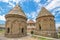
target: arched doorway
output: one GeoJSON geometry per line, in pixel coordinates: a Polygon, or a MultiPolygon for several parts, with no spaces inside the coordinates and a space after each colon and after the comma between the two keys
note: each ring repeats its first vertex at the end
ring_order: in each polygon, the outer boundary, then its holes
{"type": "Polygon", "coordinates": [[[32,34],[35,32],[31,31],[31,35],[32,34]]]}

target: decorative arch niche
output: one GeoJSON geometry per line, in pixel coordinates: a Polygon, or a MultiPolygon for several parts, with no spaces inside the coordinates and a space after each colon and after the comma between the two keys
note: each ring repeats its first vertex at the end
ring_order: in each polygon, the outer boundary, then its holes
{"type": "Polygon", "coordinates": [[[18,20],[14,20],[12,23],[12,33],[15,34],[15,33],[18,34],[19,32],[19,28],[20,24],[18,20]]]}
{"type": "Polygon", "coordinates": [[[11,26],[11,22],[12,21],[8,20],[6,22],[6,27],[10,27],[11,26]]]}

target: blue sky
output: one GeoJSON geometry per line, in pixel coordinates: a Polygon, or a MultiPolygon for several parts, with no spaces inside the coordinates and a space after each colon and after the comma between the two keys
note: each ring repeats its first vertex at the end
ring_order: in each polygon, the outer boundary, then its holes
{"type": "Polygon", "coordinates": [[[19,4],[20,5],[22,9],[25,13],[28,19],[33,19],[35,22],[36,17],[41,9],[42,7],[43,6],[55,16],[56,26],[56,27],[60,26],[60,0],[0,0],[0,24],[5,24],[5,20],[6,21],[4,16],[7,14],[8,14],[9,11],[14,8],[16,4],[19,4]]]}

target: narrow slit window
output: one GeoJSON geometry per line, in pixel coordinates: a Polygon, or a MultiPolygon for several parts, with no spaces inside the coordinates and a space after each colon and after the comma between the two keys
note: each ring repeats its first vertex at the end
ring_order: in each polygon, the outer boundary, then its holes
{"type": "Polygon", "coordinates": [[[22,28],[22,33],[24,33],[24,28],[22,28]]]}
{"type": "Polygon", "coordinates": [[[9,27],[8,29],[7,27],[7,33],[11,32],[10,31],[9,27]]]}
{"type": "Polygon", "coordinates": [[[39,30],[41,30],[41,26],[39,24],[39,30]]]}

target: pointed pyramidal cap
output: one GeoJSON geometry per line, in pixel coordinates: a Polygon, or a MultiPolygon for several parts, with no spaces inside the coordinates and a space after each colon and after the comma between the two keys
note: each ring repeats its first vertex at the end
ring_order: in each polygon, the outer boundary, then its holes
{"type": "Polygon", "coordinates": [[[19,5],[18,4],[8,13],[11,14],[16,14],[26,17],[26,16],[19,5]]]}
{"type": "Polygon", "coordinates": [[[42,8],[37,17],[37,18],[45,16],[53,16],[46,8],[42,7],[42,8]]]}

